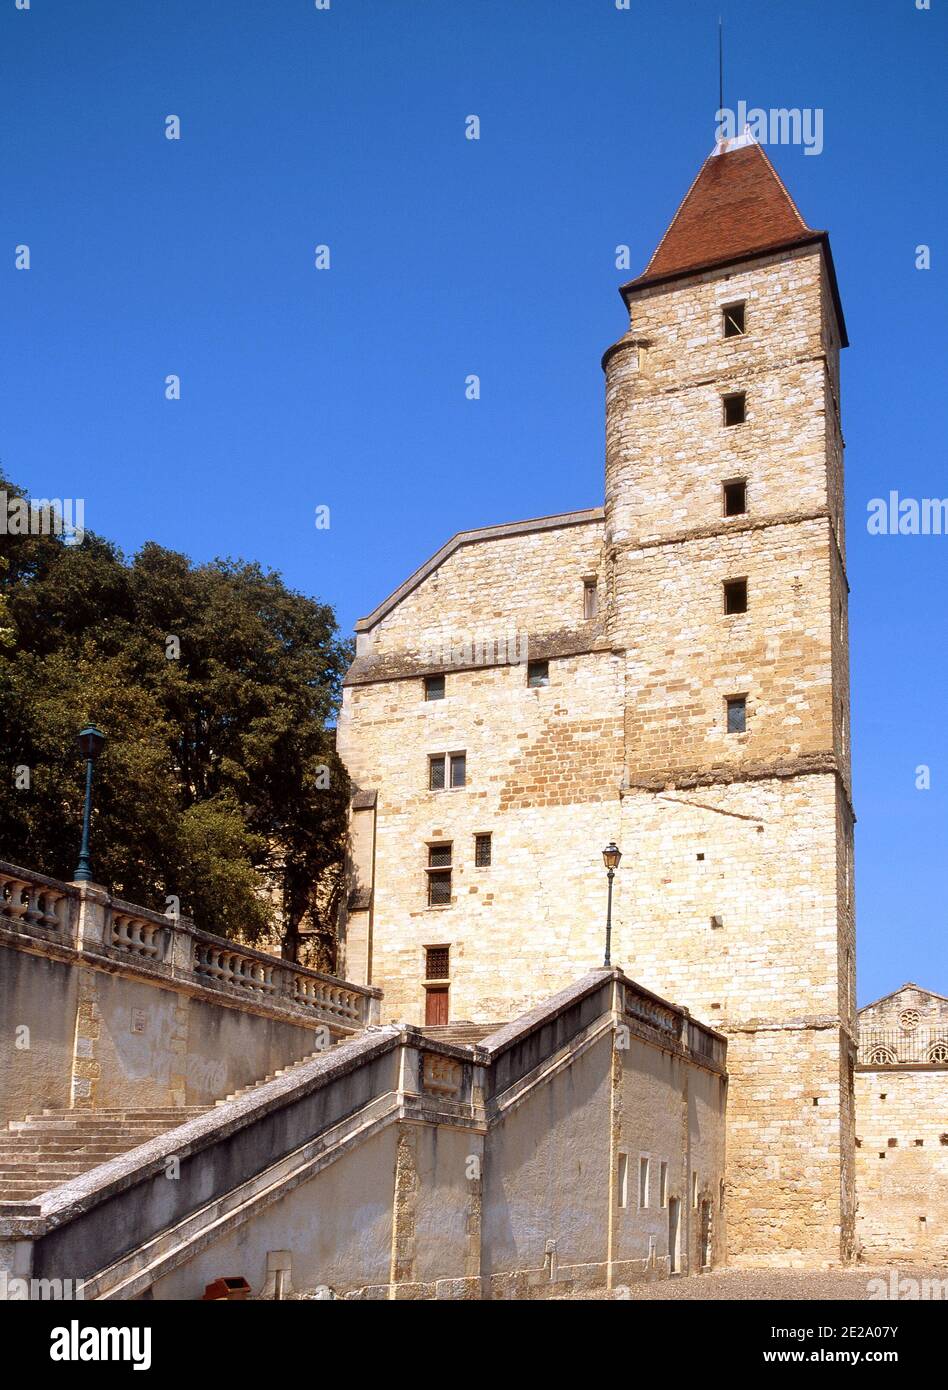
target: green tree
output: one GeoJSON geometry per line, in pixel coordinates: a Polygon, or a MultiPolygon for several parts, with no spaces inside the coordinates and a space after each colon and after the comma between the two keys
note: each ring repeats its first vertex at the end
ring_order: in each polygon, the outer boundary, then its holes
{"type": "MultiPolygon", "coordinates": [[[[96,876],[128,899],[164,910],[169,895],[205,929],[251,940],[278,928],[285,954],[298,959],[303,927],[314,928],[323,944],[330,944],[348,797],[348,780],[336,754],[332,724],[350,651],[339,638],[332,608],[288,589],[278,574],[236,559],[193,566],[186,557],[149,542],[130,562],[110,543],[88,532],[78,545],[50,535],[0,536],[0,628],[12,629],[12,642],[0,648],[0,735],[5,763],[0,788],[0,855],[67,879],[73,872],[80,830],[83,768],[75,744],[76,730],[90,718],[107,732],[108,744],[96,772],[92,858],[96,876]]],[[[0,490],[17,491],[0,477],[0,490]]]]}

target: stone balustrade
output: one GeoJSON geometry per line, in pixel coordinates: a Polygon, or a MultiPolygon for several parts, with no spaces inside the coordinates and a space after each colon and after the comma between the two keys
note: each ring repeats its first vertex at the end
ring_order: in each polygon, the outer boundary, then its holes
{"type": "Polygon", "coordinates": [[[626,986],[625,991],[625,1011],[627,1015],[648,1028],[662,1032],[677,1040],[681,1038],[683,1017],[680,1013],[647,994],[626,986]]]}
{"type": "Polygon", "coordinates": [[[108,957],[132,968],[187,983],[257,1004],[268,1004],[348,1033],[376,1020],[379,991],[359,986],[202,931],[186,918],[166,916],[112,897],[96,885],[63,883],[0,861],[0,926],[21,935],[56,941],[87,956],[108,957]]]}
{"type": "Polygon", "coordinates": [[[134,956],[157,960],[162,958],[164,954],[162,939],[163,928],[150,919],[134,914],[118,910],[114,907],[109,911],[110,927],[109,942],[113,949],[125,951],[134,956]]]}
{"type": "Polygon", "coordinates": [[[726,1064],[727,1046],[726,1039],[710,1029],[692,1019],[686,1010],[673,1007],[637,987],[625,984],[625,1016],[648,1036],[690,1056],[696,1061],[708,1063],[723,1070],[726,1064]]]}
{"type": "Polygon", "coordinates": [[[0,924],[18,930],[29,930],[38,928],[43,932],[69,932],[69,898],[77,896],[76,890],[40,875],[34,875],[5,864],[0,864],[0,924]]]}

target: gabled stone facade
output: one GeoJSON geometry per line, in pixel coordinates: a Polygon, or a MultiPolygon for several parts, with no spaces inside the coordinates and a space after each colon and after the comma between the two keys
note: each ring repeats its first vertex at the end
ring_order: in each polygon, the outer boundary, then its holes
{"type": "Polygon", "coordinates": [[[350,909],[342,925],[346,976],[384,989],[383,1016],[422,1023],[435,995],[451,1018],[506,1019],[603,959],[605,904],[602,846],[614,839],[625,853],[615,881],[613,960],[728,1034],[731,1081],[728,1109],[729,1256],[734,1264],[827,1264],[850,1257],[853,1245],[854,930],[848,655],[839,351],[846,338],[827,238],[805,225],[762,150],[743,142],[714,152],[692,189],[721,209],[733,188],[749,205],[750,240],[738,246],[740,218],[732,215],[726,256],[715,254],[715,219],[685,199],[685,233],[665,240],[693,258],[625,285],[629,330],[606,354],[605,509],[462,534],[358,626],[358,655],[347,679],[337,743],[354,781],[350,909]],[[746,611],[726,612],[726,583],[746,581],[746,611]],[[724,484],[744,483],[745,510],[727,512],[724,484]],[[741,305],[744,331],[726,337],[724,309],[741,305]],[[743,395],[743,422],[727,425],[724,397],[743,395]],[[432,790],[430,759],[444,756],[444,789],[432,790]],[[464,753],[464,786],[451,787],[451,756],[464,753]],[[425,675],[444,677],[443,698],[426,698],[425,675]],[[484,864],[477,838],[490,835],[490,864],[484,864]]]}
{"type": "Polygon", "coordinates": [[[859,1058],[856,1070],[856,1164],[858,1203],[857,1239],[865,1259],[911,1260],[931,1266],[948,1260],[948,998],[909,983],[859,1011],[859,1058]]]}

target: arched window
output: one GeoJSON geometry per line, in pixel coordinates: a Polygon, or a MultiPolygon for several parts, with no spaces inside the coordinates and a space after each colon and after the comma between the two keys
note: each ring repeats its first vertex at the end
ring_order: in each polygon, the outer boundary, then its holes
{"type": "Polygon", "coordinates": [[[897,1060],[896,1056],[893,1050],[889,1047],[880,1045],[872,1048],[868,1057],[869,1064],[894,1064],[897,1060]]]}
{"type": "Polygon", "coordinates": [[[938,1039],[929,1047],[927,1055],[927,1060],[932,1063],[948,1063],[948,1039],[938,1039]]]}

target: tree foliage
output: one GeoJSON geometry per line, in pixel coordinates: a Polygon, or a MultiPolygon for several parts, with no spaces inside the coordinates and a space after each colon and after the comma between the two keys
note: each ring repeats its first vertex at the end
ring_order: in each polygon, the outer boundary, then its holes
{"type": "MultiPolygon", "coordinates": [[[[338,636],[332,608],[287,589],[279,575],[238,559],[194,565],[184,556],[149,542],[129,562],[112,543],[88,532],[77,545],[53,535],[0,535],[0,679],[0,736],[4,766],[0,786],[0,857],[68,880],[74,870],[81,830],[83,771],[75,734],[90,719],[106,731],[108,742],[95,774],[92,852],[94,876],[129,900],[164,910],[170,895],[207,930],[254,941],[276,927],[287,955],[297,959],[301,926],[308,925],[329,940],[349,787],[335,750],[332,725],[350,649],[338,636]]],[[[0,489],[17,496],[16,489],[0,475],[0,489]]]]}

